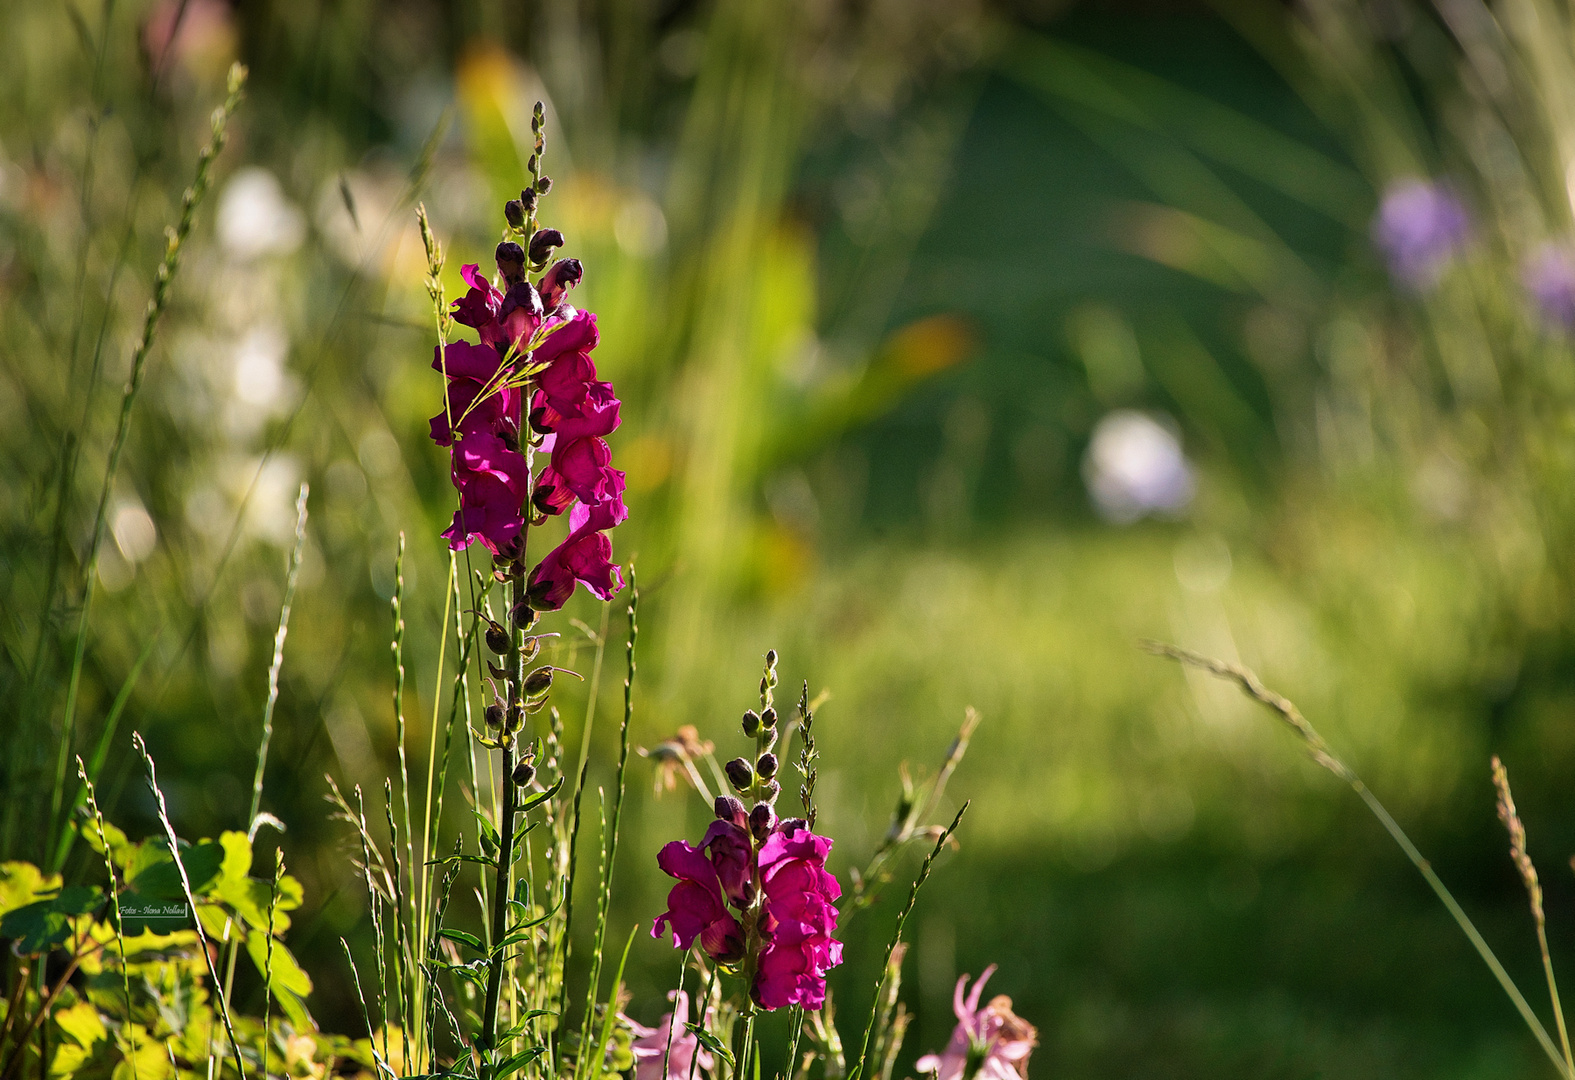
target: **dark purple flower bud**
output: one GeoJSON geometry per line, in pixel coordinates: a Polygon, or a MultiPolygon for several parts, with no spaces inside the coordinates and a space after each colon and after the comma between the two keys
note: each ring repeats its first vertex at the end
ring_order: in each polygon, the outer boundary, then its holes
{"type": "Polygon", "coordinates": [[[551,256],[555,249],[564,246],[565,238],[562,232],[556,229],[548,228],[537,229],[531,239],[528,249],[531,263],[539,265],[546,262],[551,256]]]}
{"type": "Polygon", "coordinates": [[[749,830],[756,840],[762,842],[769,836],[777,821],[776,815],[772,806],[766,802],[760,802],[754,807],[749,816],[749,830]]]}
{"type": "Polygon", "coordinates": [[[764,753],[757,759],[756,768],[758,775],[765,780],[771,780],[776,774],[779,764],[776,755],[772,753],[764,753]]]}
{"type": "Polygon", "coordinates": [[[505,709],[502,704],[494,703],[487,706],[484,713],[485,720],[488,726],[494,728],[502,728],[505,718],[505,709]]]}
{"type": "Polygon", "coordinates": [[[511,620],[514,626],[523,631],[527,631],[534,625],[538,618],[538,614],[527,602],[522,600],[513,605],[510,614],[511,620]]]}
{"type": "Polygon", "coordinates": [[[529,282],[522,279],[511,285],[500,304],[497,319],[501,323],[508,319],[510,315],[518,311],[524,312],[527,316],[538,317],[543,313],[542,298],[529,282]]]}
{"type": "Polygon", "coordinates": [[[733,796],[723,795],[716,798],[714,805],[715,815],[717,819],[731,822],[741,827],[747,822],[747,810],[742,801],[733,796]]]}
{"type": "Polygon", "coordinates": [[[757,736],[762,726],[762,717],[752,710],[747,710],[743,715],[741,724],[743,732],[746,736],[752,738],[757,736]]]}
{"type": "Polygon", "coordinates": [[[537,198],[538,194],[536,189],[534,187],[522,190],[520,200],[527,215],[533,214],[537,206],[537,198]]]}
{"type": "Polygon", "coordinates": [[[763,712],[760,718],[763,725],[769,728],[775,728],[778,720],[778,716],[774,708],[768,707],[763,712]]]}
{"type": "Polygon", "coordinates": [[[543,276],[539,285],[543,301],[548,309],[554,310],[566,300],[569,290],[578,285],[583,278],[583,266],[578,259],[562,259],[554,263],[543,276]]]}
{"type": "Polygon", "coordinates": [[[495,250],[495,259],[500,273],[506,281],[512,284],[522,281],[524,277],[525,251],[518,243],[511,241],[502,241],[495,250]]]}
{"type": "Polygon", "coordinates": [[[552,186],[552,181],[549,176],[543,175],[537,181],[535,185],[535,191],[543,195],[548,194],[552,186]]]}
{"type": "Polygon", "coordinates": [[[778,661],[778,655],[775,649],[769,649],[765,657],[766,666],[770,669],[775,669],[778,661]]]}
{"type": "Polygon", "coordinates": [[[535,670],[526,676],[523,686],[524,694],[528,697],[537,697],[546,693],[552,684],[554,670],[550,667],[543,667],[535,670]]]}
{"type": "Polygon", "coordinates": [[[509,200],[505,205],[504,212],[505,218],[512,229],[519,230],[523,228],[527,217],[524,205],[521,200],[509,200]]]}
{"type": "Polygon", "coordinates": [[[780,785],[777,781],[773,780],[764,784],[761,789],[762,798],[768,802],[774,802],[780,794],[781,789],[780,785]]]}
{"type": "Polygon", "coordinates": [[[789,818],[781,820],[778,826],[778,831],[784,834],[789,834],[798,829],[808,829],[806,820],[801,818],[789,818]]]}
{"type": "Polygon", "coordinates": [[[526,761],[521,761],[515,767],[512,774],[513,783],[522,787],[531,783],[537,773],[533,765],[526,761]]]}
{"type": "Polygon", "coordinates": [[[748,762],[741,758],[735,758],[726,763],[724,770],[729,780],[737,790],[742,791],[752,786],[754,780],[753,771],[748,762]]]}
{"type": "Polygon", "coordinates": [[[510,650],[510,639],[508,634],[502,626],[489,620],[487,629],[484,636],[488,648],[496,654],[503,655],[510,650]]]}

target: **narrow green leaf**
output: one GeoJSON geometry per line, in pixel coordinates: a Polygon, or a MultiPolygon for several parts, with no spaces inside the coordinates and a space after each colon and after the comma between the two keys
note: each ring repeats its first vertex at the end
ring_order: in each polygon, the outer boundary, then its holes
{"type": "Polygon", "coordinates": [[[486,951],[482,941],[472,934],[460,930],[449,928],[440,928],[438,932],[439,936],[467,946],[478,951],[486,951]]]}

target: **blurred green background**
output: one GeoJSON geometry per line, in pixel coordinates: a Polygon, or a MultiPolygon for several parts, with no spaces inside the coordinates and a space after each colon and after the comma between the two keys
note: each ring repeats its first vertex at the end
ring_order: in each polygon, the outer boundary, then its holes
{"type": "MultiPolygon", "coordinates": [[[[314,973],[319,1020],[361,1034],[334,940],[365,935],[344,830],[326,818],[324,773],[374,792],[395,766],[388,608],[397,534],[405,532],[412,773],[423,771],[435,706],[451,490],[425,422],[440,402],[414,203],[424,202],[447,253],[450,297],[463,261],[489,266],[502,202],[520,188],[533,101],[549,103],[544,212],[588,268],[575,302],[599,314],[598,365],[625,401],[613,462],[628,471],[632,519],[613,535],[618,558],[637,558],[644,600],[634,741],[649,748],[688,723],[730,757],[767,647],[780,649],[785,682],[832,694],[819,715],[824,829],[837,839],[833,870],[864,862],[884,833],[904,760],[933,773],[968,704],[985,717],[947,798],[974,800],[962,837],[919,901],[904,995],[918,1016],[903,1061],[944,1044],[955,977],[999,963],[992,986],[1040,1029],[1033,1077],[1511,1077],[1548,1067],[1475,954],[1364,809],[1248,702],[1134,648],[1150,636],[1245,662],[1296,701],[1410,829],[1534,1001],[1541,973],[1523,894],[1494,815],[1487,756],[1503,754],[1544,875],[1556,961],[1575,956],[1569,777],[1575,758],[1570,538],[1575,526],[1575,387],[1567,334],[1526,299],[1519,268],[1540,244],[1568,237],[1575,41],[1563,8],[1549,3],[1186,4],[1055,0],[616,0],[548,3],[65,0],[0,6],[0,707],[5,858],[41,859],[98,489],[154,267],[232,58],[249,64],[252,84],[189,245],[132,419],[92,605],[73,749],[91,748],[128,685],[103,782],[113,817],[142,834],[153,810],[127,749],[135,727],[156,755],[183,836],[243,825],[299,482],[311,483],[311,514],[263,805],[285,823],[285,858],[308,892],[290,944],[314,973]],[[1470,234],[1426,282],[1392,283],[1369,231],[1385,187],[1409,176],[1447,178],[1473,215],[1470,234]]],[[[622,925],[661,911],[660,843],[699,835],[710,811],[682,791],[654,797],[650,762],[636,761],[619,871],[622,925]]],[[[610,779],[625,620],[580,593],[559,620],[562,663],[590,670],[596,630],[614,642],[601,681],[595,781],[610,779]]],[[[890,897],[854,922],[847,964],[833,978],[851,1038],[893,913],[890,897]]],[[[650,1021],[677,967],[670,949],[643,938],[632,958],[635,1017],[650,1021]]],[[[584,690],[560,695],[572,745],[584,720],[584,690]]]]}

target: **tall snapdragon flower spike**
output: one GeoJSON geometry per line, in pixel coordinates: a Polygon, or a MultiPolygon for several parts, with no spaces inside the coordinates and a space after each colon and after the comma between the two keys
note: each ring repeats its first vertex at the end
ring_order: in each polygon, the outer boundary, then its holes
{"type": "Polygon", "coordinates": [[[477,343],[461,341],[437,349],[433,363],[448,379],[446,407],[429,422],[435,443],[451,448],[451,477],[459,493],[459,508],[444,536],[456,551],[480,542],[502,561],[521,559],[526,526],[568,512],[568,536],[528,574],[530,604],[543,611],[562,607],[578,582],[605,601],[624,585],[620,569],[612,562],[608,531],[626,519],[623,472],[612,467],[607,438],[620,424],[620,402],[611,384],[598,378],[591,354],[599,339],[595,315],[568,304],[569,291],[583,279],[583,266],[575,259],[558,259],[532,284],[525,272],[538,255],[543,261],[564,238],[554,230],[540,230],[552,243],[532,243],[530,253],[512,240],[498,244],[496,285],[473,264],[461,269],[469,290],[453,304],[454,321],[477,331],[477,343]],[[528,457],[532,449],[546,455],[545,463],[533,476],[528,457]]]}

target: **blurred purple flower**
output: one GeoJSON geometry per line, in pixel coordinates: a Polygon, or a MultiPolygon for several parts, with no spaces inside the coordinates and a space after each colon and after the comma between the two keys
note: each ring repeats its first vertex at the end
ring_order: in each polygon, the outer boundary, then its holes
{"type": "Polygon", "coordinates": [[[1575,259],[1566,247],[1549,243],[1541,246],[1527,262],[1523,271],[1523,282],[1535,303],[1541,317],[1550,325],[1568,329],[1575,328],[1575,259]]]}
{"type": "Polygon", "coordinates": [[[699,1046],[697,1037],[686,1029],[689,998],[683,991],[674,991],[668,995],[674,1002],[674,1010],[664,1015],[656,1027],[647,1027],[625,1016],[621,1017],[633,1033],[631,1051],[635,1061],[635,1080],[687,1080],[698,1051],[698,1068],[708,1071],[714,1066],[713,1054],[699,1046]],[[675,1024],[679,1033],[672,1034],[675,1024]],[[665,1076],[663,1070],[664,1060],[667,1067],[665,1076]]]}
{"type": "Polygon", "coordinates": [[[934,1075],[943,1080],[1025,1080],[1029,1056],[1037,1043],[1037,1032],[1033,1025],[1012,1013],[1010,997],[997,996],[981,1010],[978,1003],[983,987],[997,968],[993,964],[981,974],[965,1001],[963,992],[969,978],[965,975],[959,978],[954,991],[954,1011],[959,1021],[947,1046],[941,1054],[928,1054],[914,1063],[917,1071],[934,1075]]]}
{"type": "Polygon", "coordinates": [[[1445,185],[1413,178],[1393,182],[1385,192],[1372,226],[1373,239],[1385,256],[1393,276],[1408,287],[1419,288],[1432,284],[1465,243],[1470,231],[1469,219],[1461,200],[1445,185]]]}

